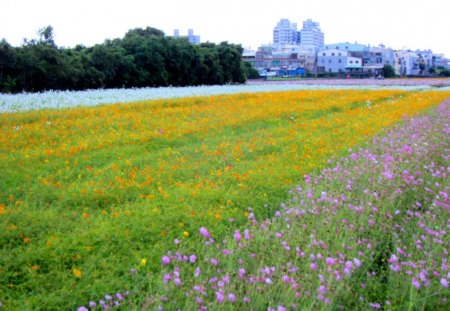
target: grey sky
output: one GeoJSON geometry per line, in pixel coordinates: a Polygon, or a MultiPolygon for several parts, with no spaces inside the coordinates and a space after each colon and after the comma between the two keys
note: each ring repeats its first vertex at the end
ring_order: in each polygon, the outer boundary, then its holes
{"type": "Polygon", "coordinates": [[[172,35],[174,29],[179,29],[181,34],[187,34],[187,28],[193,28],[195,34],[200,35],[202,41],[239,43],[246,47],[255,47],[272,41],[272,30],[280,18],[287,18],[301,26],[302,21],[309,18],[319,22],[325,35],[325,43],[333,43],[345,41],[376,45],[382,43],[393,48],[430,49],[437,53],[444,53],[450,58],[450,41],[448,37],[450,30],[450,0],[429,0],[425,1],[409,0],[349,0],[345,1],[327,0],[259,0],[255,1],[243,0],[170,0],[152,1],[148,0],[106,1],[84,0],[0,0],[0,38],[4,38],[13,45],[20,45],[24,38],[35,38],[39,28],[49,25],[54,26],[55,40],[58,45],[71,47],[77,44],[92,45],[110,39],[121,37],[131,28],[151,26],[163,30],[167,35],[172,35]]]}

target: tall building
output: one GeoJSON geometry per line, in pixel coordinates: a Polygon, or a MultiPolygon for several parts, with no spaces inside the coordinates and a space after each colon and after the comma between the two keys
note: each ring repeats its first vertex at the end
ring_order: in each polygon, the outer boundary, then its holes
{"type": "Polygon", "coordinates": [[[300,44],[302,45],[313,46],[318,49],[321,49],[324,45],[324,34],[321,30],[320,28],[320,24],[317,22],[315,22],[310,19],[309,19],[303,22],[303,28],[300,32],[300,44]]]}
{"type": "Polygon", "coordinates": [[[298,44],[297,31],[297,25],[296,23],[292,23],[287,19],[281,19],[277,24],[273,31],[273,41],[274,45],[283,45],[298,44]]]}
{"type": "Polygon", "coordinates": [[[191,42],[193,44],[200,44],[200,36],[196,35],[194,35],[193,29],[188,29],[188,38],[189,42],[191,42]]]}
{"type": "MultiPolygon", "coordinates": [[[[188,29],[188,33],[187,38],[188,39],[190,43],[195,44],[200,44],[200,36],[196,35],[194,35],[194,33],[193,29],[188,29]]],[[[180,33],[178,29],[175,29],[174,32],[174,37],[177,38],[183,37],[185,36],[180,36],[180,33]]]]}

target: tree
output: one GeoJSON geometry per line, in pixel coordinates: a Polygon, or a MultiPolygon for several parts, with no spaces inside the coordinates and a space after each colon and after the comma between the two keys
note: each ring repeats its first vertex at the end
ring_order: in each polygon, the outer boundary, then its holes
{"type": "Polygon", "coordinates": [[[40,37],[40,42],[49,44],[50,45],[55,46],[54,39],[53,27],[50,25],[40,29],[39,30],[38,32],[40,37]]]}
{"type": "Polygon", "coordinates": [[[193,45],[187,39],[166,37],[162,31],[151,27],[130,29],[123,38],[106,41],[93,47],[78,45],[74,48],[59,48],[54,41],[53,26],[47,26],[40,29],[38,39],[25,40],[21,47],[12,47],[4,40],[0,42],[0,92],[36,91],[70,89],[78,90],[103,87],[107,88],[161,86],[173,85],[180,86],[205,84],[244,83],[248,75],[252,77],[256,73],[242,61],[242,46],[223,42],[219,45],[208,43],[193,45]]]}
{"type": "Polygon", "coordinates": [[[426,67],[425,63],[422,61],[419,63],[420,74],[422,74],[426,67]]]}
{"type": "Polygon", "coordinates": [[[450,69],[445,69],[445,68],[441,70],[439,75],[445,77],[450,77],[450,69]]]}
{"type": "Polygon", "coordinates": [[[244,65],[246,78],[251,79],[256,79],[260,78],[260,74],[259,73],[253,66],[250,62],[244,62],[244,65]]]}
{"type": "Polygon", "coordinates": [[[384,65],[382,70],[384,78],[392,78],[396,76],[394,68],[391,65],[387,64],[385,65],[384,65]]]}
{"type": "Polygon", "coordinates": [[[16,91],[16,70],[15,70],[17,54],[16,53],[16,49],[10,45],[7,41],[3,39],[0,43],[0,91],[5,92],[12,92],[16,91]]]}

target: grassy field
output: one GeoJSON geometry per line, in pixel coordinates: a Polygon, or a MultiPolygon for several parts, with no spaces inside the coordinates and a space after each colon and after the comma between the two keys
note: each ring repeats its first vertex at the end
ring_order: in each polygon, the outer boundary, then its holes
{"type": "Polygon", "coordinates": [[[347,155],[349,148],[361,145],[375,134],[409,116],[426,111],[450,96],[449,92],[334,90],[245,94],[160,100],[95,107],[0,114],[0,274],[0,301],[6,310],[46,310],[73,309],[90,301],[97,301],[107,294],[117,293],[124,297],[127,291],[134,306],[145,307],[145,298],[155,292],[162,277],[161,257],[177,242],[191,249],[204,248],[203,237],[198,234],[199,227],[208,228],[210,234],[219,240],[248,223],[249,207],[261,220],[270,217],[290,198],[289,189],[304,182],[304,175],[317,172],[326,166],[328,159],[347,155]]]}

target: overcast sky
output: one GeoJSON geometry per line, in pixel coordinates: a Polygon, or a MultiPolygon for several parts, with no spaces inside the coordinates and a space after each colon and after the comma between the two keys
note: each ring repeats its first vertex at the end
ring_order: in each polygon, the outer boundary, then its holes
{"type": "Polygon", "coordinates": [[[354,42],[375,45],[382,43],[392,48],[431,49],[437,53],[443,53],[450,58],[450,0],[341,0],[211,0],[112,0],[106,1],[84,0],[0,0],[0,38],[4,38],[12,45],[19,46],[25,38],[29,39],[36,38],[38,29],[48,25],[53,25],[56,44],[60,46],[72,47],[79,43],[90,46],[108,39],[121,38],[129,29],[149,26],[163,30],[168,35],[172,35],[174,29],[179,29],[181,35],[187,34],[188,27],[194,29],[194,33],[200,35],[202,41],[239,43],[246,47],[256,48],[260,45],[272,42],[272,31],[277,22],[282,18],[287,18],[292,22],[297,22],[300,28],[303,21],[310,18],[320,23],[321,28],[325,35],[325,43],[354,42]]]}

